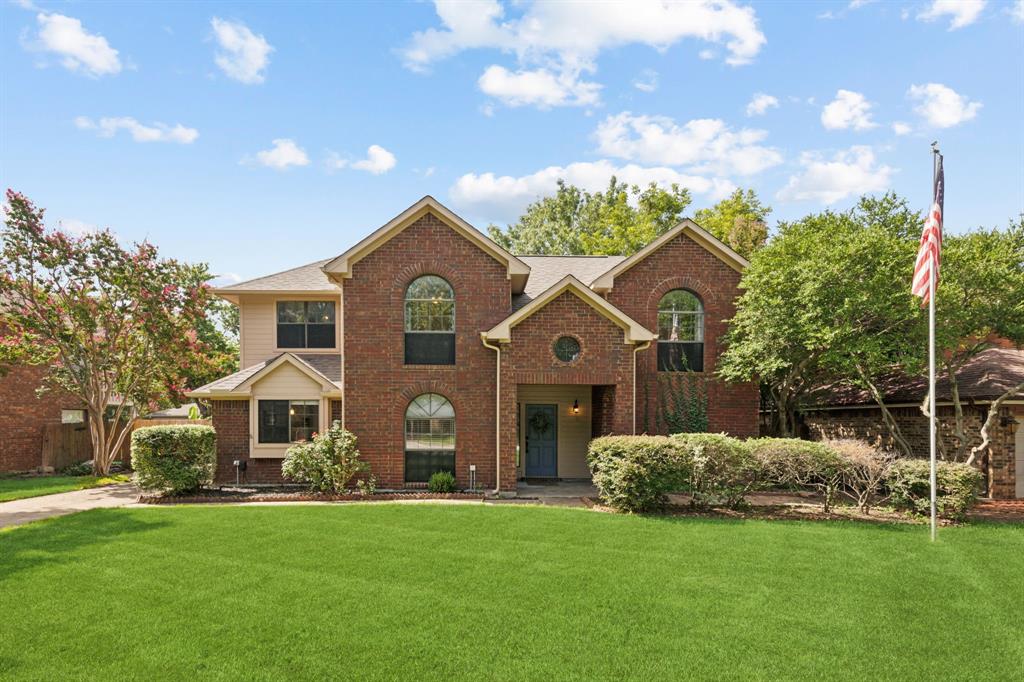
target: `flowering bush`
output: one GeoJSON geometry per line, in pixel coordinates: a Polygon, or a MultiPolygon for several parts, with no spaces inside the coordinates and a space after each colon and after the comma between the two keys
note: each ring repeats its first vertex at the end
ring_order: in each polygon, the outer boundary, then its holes
{"type": "Polygon", "coordinates": [[[357,474],[369,470],[369,466],[360,460],[356,436],[340,426],[340,422],[336,420],[326,432],[314,434],[312,441],[296,443],[287,450],[282,466],[282,475],[287,479],[307,484],[312,491],[340,493],[346,491],[349,484],[357,474]]]}

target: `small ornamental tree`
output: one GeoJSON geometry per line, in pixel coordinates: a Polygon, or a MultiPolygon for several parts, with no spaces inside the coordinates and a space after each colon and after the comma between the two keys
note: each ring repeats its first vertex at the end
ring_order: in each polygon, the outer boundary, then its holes
{"type": "Polygon", "coordinates": [[[43,212],[23,195],[8,189],[2,240],[0,283],[0,352],[6,361],[50,366],[43,389],[61,389],[81,399],[87,409],[95,474],[104,476],[129,434],[132,418],[168,401],[180,400],[185,387],[183,377],[207,361],[195,330],[207,307],[209,274],[205,265],[190,265],[158,257],[156,247],[146,242],[124,249],[109,230],[91,232],[79,237],[43,228],[43,212]]]}

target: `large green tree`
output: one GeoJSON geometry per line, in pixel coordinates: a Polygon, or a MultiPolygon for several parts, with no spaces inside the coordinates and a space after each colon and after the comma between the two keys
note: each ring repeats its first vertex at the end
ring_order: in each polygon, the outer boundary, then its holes
{"type": "Polygon", "coordinates": [[[81,399],[87,409],[95,473],[105,475],[130,431],[131,418],[164,403],[181,399],[187,374],[209,362],[195,329],[204,318],[208,300],[208,267],[159,258],[156,247],[146,242],[125,249],[106,229],[78,237],[44,228],[43,215],[24,195],[8,190],[2,239],[0,282],[0,349],[7,360],[48,366],[47,386],[62,389],[81,399]],[[114,411],[107,420],[108,406],[114,411]]]}
{"type": "Polygon", "coordinates": [[[698,210],[694,216],[694,221],[748,260],[753,252],[764,245],[768,238],[767,219],[772,207],[762,205],[753,189],[736,189],[731,195],[723,199],[711,207],[698,210]]]}
{"type": "Polygon", "coordinates": [[[681,222],[683,211],[692,203],[689,191],[674,184],[666,190],[652,183],[645,188],[620,183],[613,175],[605,191],[591,193],[559,180],[556,192],[531,204],[517,222],[503,230],[494,225],[488,227],[489,234],[495,241],[514,253],[544,255],[630,255],[681,222]]]}

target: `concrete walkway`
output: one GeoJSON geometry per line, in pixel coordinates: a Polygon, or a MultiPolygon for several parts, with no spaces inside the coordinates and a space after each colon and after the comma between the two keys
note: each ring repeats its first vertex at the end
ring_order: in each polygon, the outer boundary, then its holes
{"type": "Polygon", "coordinates": [[[121,507],[135,502],[140,494],[138,489],[132,482],[94,488],[22,499],[0,503],[0,528],[20,525],[31,522],[91,509],[121,507]]]}

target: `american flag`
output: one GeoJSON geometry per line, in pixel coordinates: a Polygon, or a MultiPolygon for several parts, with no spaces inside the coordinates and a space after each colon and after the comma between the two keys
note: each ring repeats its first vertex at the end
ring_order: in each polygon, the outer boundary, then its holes
{"type": "Polygon", "coordinates": [[[931,273],[934,268],[934,282],[938,283],[941,253],[944,193],[944,176],[941,154],[937,154],[937,166],[934,183],[934,199],[923,229],[912,282],[912,294],[921,297],[923,304],[928,302],[932,294],[931,273]]]}

